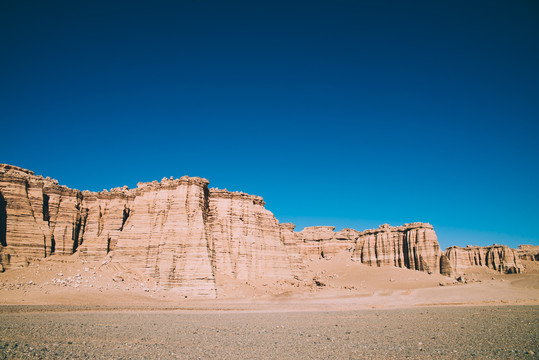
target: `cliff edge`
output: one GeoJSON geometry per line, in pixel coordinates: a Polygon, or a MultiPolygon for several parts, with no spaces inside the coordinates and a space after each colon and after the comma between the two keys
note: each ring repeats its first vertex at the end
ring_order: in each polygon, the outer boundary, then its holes
{"type": "Polygon", "coordinates": [[[135,189],[124,187],[96,192],[74,190],[61,185],[55,180],[36,175],[31,171],[7,164],[0,164],[0,270],[30,263],[33,259],[76,254],[88,261],[102,261],[115,263],[154,279],[160,288],[174,289],[188,296],[217,297],[223,281],[295,281],[303,275],[306,260],[344,256],[350,260],[372,266],[390,266],[453,276],[469,266],[484,266],[505,272],[520,272],[519,256],[509,247],[467,248],[452,247],[442,254],[434,229],[430,224],[418,222],[395,227],[385,224],[376,229],[361,231],[346,229],[335,232],[335,228],[330,226],[308,227],[296,233],[294,224],[280,224],[271,212],[265,209],[262,197],[208,187],[210,181],[198,177],[164,178],[159,182],[139,183],[135,189]]]}

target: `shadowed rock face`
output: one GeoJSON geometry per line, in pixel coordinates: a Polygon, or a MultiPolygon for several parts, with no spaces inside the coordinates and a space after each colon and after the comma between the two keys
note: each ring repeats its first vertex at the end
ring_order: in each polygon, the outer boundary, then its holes
{"type": "Polygon", "coordinates": [[[225,277],[248,281],[259,279],[276,280],[289,280],[303,273],[305,258],[329,258],[342,253],[348,254],[351,260],[374,266],[394,266],[435,273],[451,273],[474,263],[467,254],[473,253],[472,259],[481,258],[480,264],[502,271],[519,271],[518,258],[508,261],[512,250],[506,247],[485,252],[481,250],[458,250],[452,247],[443,256],[432,225],[423,223],[413,223],[395,227],[385,224],[374,230],[359,231],[346,229],[336,232],[334,227],[326,226],[309,227],[295,233],[293,224],[279,224],[271,212],[265,209],[263,199],[259,196],[208,188],[208,180],[196,177],[164,178],[161,182],[139,183],[135,189],[125,187],[97,192],[72,190],[49,178],[34,175],[31,171],[8,165],[0,165],[0,265],[4,268],[27,263],[33,259],[46,257],[52,254],[67,255],[76,253],[90,261],[112,261],[154,278],[161,287],[175,289],[188,296],[216,297],[219,290],[219,279],[225,277]]]}

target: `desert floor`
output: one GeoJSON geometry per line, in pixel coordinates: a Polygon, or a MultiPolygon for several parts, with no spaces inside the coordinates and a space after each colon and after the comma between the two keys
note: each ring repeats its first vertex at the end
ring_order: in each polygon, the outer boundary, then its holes
{"type": "Polygon", "coordinates": [[[65,258],[51,257],[20,268],[13,268],[0,275],[0,358],[98,358],[265,359],[340,359],[441,358],[462,359],[539,358],[539,264],[527,261],[525,273],[508,275],[484,268],[474,268],[461,275],[460,281],[439,275],[390,267],[377,268],[338,259],[309,261],[303,278],[285,282],[252,281],[218,278],[218,299],[197,299],[173,290],[161,290],[152,280],[131,272],[114,263],[87,263],[75,257],[65,258]]]}
{"type": "Polygon", "coordinates": [[[460,281],[440,275],[392,267],[373,267],[350,261],[346,258],[320,259],[308,261],[302,277],[291,281],[276,281],[260,279],[249,281],[220,277],[216,278],[218,299],[202,299],[189,296],[179,291],[160,289],[151,278],[132,272],[118,264],[106,262],[90,263],[74,256],[66,257],[52,257],[33,262],[29,266],[12,268],[0,274],[0,305],[66,305],[89,309],[99,306],[103,308],[165,309],[254,310],[260,311],[339,310],[356,310],[378,308],[395,308],[438,305],[497,305],[506,304],[539,305],[539,262],[524,262],[526,269],[522,274],[505,274],[483,267],[472,268],[460,275],[460,281]]]}
{"type": "Polygon", "coordinates": [[[539,352],[539,306],[452,306],[397,309],[346,311],[257,312],[229,311],[103,311],[5,312],[0,315],[0,358],[66,359],[108,358],[119,359],[318,359],[471,359],[534,359],[539,352]]]}

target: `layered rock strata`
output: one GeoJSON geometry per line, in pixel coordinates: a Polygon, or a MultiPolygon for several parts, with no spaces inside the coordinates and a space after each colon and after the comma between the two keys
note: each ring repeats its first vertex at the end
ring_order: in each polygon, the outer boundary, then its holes
{"type": "Polygon", "coordinates": [[[71,254],[76,251],[81,242],[81,236],[84,231],[85,213],[81,211],[82,205],[82,192],[58,185],[57,181],[46,178],[34,176],[31,171],[7,165],[0,165],[0,242],[3,265],[25,263],[32,258],[40,258],[49,256],[53,254],[71,254]]]}
{"type": "Polygon", "coordinates": [[[291,249],[290,253],[298,253],[301,259],[310,258],[330,258],[338,254],[345,252],[349,253],[351,259],[372,266],[394,266],[435,273],[439,272],[439,265],[441,253],[435,232],[430,224],[422,223],[412,223],[396,227],[387,224],[381,225],[378,229],[366,230],[361,232],[351,229],[346,229],[336,232],[334,227],[328,226],[322,226],[308,227],[300,232],[293,232],[294,227],[287,224],[281,225],[281,235],[284,244],[291,249]]]}
{"type": "Polygon", "coordinates": [[[420,223],[412,223],[397,227],[392,227],[386,224],[381,226],[375,230],[368,230],[361,233],[357,242],[355,255],[356,259],[360,256],[363,263],[380,266],[387,265],[401,267],[434,273],[438,273],[441,252],[435,232],[430,224],[420,223]]]}
{"type": "Polygon", "coordinates": [[[520,259],[530,261],[539,261],[539,246],[529,245],[519,245],[519,248],[517,249],[517,253],[520,259]]]}
{"type": "Polygon", "coordinates": [[[261,197],[237,192],[231,192],[212,188],[209,192],[209,208],[207,221],[208,229],[208,246],[212,254],[214,270],[216,274],[242,280],[268,279],[266,280],[290,279],[294,271],[285,248],[281,240],[279,224],[271,212],[264,208],[265,203],[261,197]]]}
{"type": "Polygon", "coordinates": [[[232,279],[243,281],[263,280],[268,281],[289,280],[303,276],[306,259],[329,258],[343,253],[351,260],[374,266],[393,266],[434,273],[453,274],[471,266],[487,266],[500,271],[517,272],[522,268],[511,249],[502,246],[486,250],[451,247],[443,255],[431,224],[413,223],[395,227],[384,224],[377,229],[361,231],[346,229],[335,232],[335,228],[330,226],[308,227],[299,232],[294,231],[296,225],[288,223],[282,224],[265,208],[262,197],[208,187],[208,180],[196,177],[164,178],[161,182],[139,183],[135,189],[125,187],[97,192],[72,190],[49,178],[34,175],[31,171],[8,165],[0,165],[0,265],[4,268],[27,263],[33,259],[54,255],[68,255],[77,253],[89,261],[107,261],[118,262],[130,269],[155,279],[160,287],[177,290],[186,296],[217,297],[222,281],[232,279]]]}
{"type": "Polygon", "coordinates": [[[133,200],[128,209],[129,214],[118,236],[117,241],[113,249],[113,261],[121,263],[125,266],[155,278],[160,286],[167,288],[175,288],[189,295],[216,297],[216,291],[212,265],[212,258],[207,239],[207,208],[206,195],[208,183],[207,179],[183,177],[179,179],[164,179],[159,183],[139,184],[133,200]]]}
{"type": "Polygon", "coordinates": [[[505,273],[520,273],[523,269],[518,256],[516,250],[512,249],[507,246],[499,245],[494,245],[485,247],[473,246],[461,247],[455,246],[449,247],[445,252],[443,256],[444,265],[441,274],[449,276],[462,273],[473,267],[480,266],[487,267],[505,273]]]}

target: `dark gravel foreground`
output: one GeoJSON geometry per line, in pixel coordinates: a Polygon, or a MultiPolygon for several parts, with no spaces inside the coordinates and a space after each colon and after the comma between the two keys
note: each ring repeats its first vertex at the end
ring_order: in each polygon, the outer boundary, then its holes
{"type": "Polygon", "coordinates": [[[0,312],[0,359],[26,358],[41,359],[174,359],[406,359],[471,359],[539,358],[539,306],[502,306],[498,307],[434,307],[424,308],[338,312],[221,312],[133,311],[12,312],[0,312]]]}

